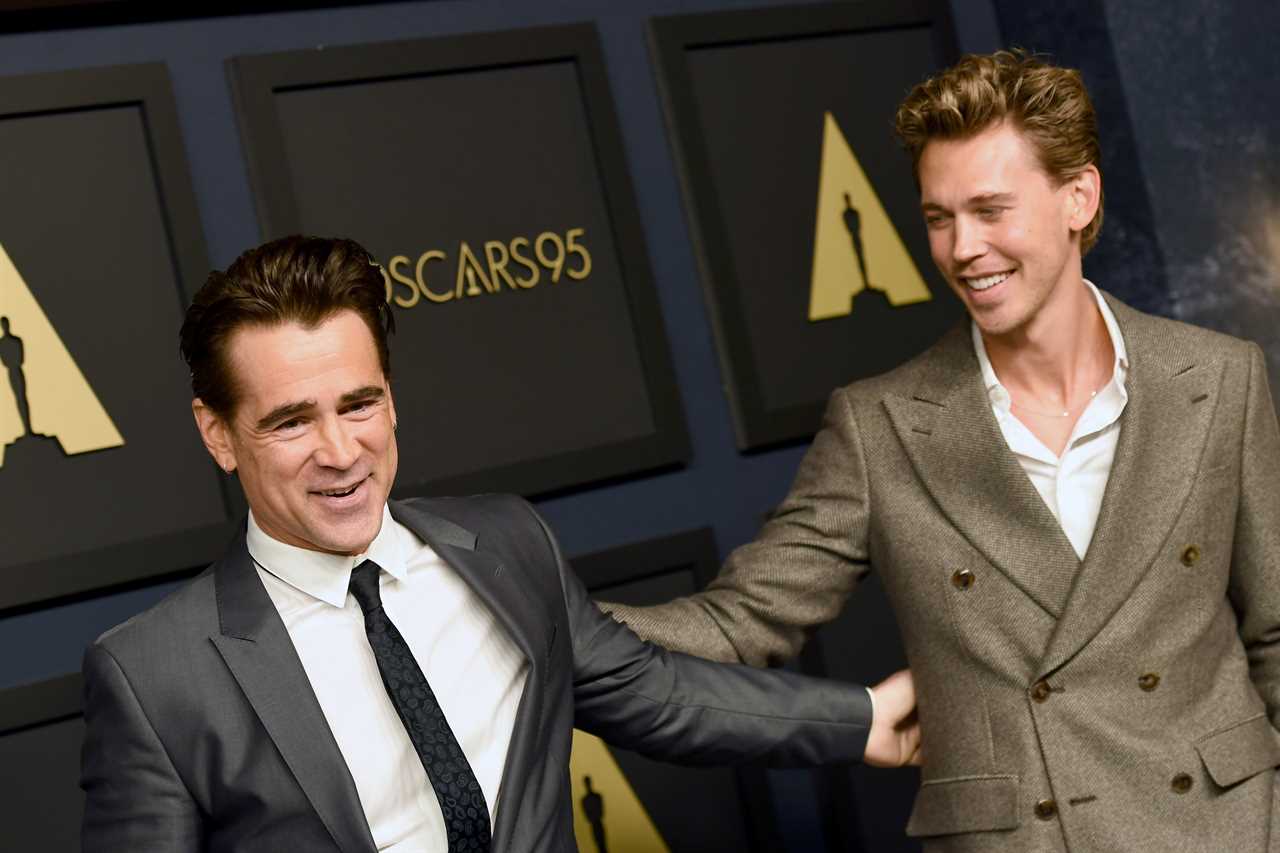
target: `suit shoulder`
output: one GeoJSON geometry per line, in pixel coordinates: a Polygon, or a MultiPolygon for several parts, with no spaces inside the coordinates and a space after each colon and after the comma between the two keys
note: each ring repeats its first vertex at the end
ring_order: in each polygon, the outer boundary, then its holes
{"type": "Polygon", "coordinates": [[[103,647],[117,656],[145,649],[155,644],[178,645],[194,640],[203,642],[217,626],[217,611],[214,588],[213,570],[212,566],[167,595],[151,607],[101,634],[93,645],[103,647]]]}
{"type": "Polygon", "coordinates": [[[509,521],[511,515],[528,515],[530,506],[526,500],[518,495],[503,493],[483,493],[464,496],[441,496],[410,498],[401,502],[406,506],[432,514],[466,527],[469,520],[485,520],[497,516],[509,521]]]}

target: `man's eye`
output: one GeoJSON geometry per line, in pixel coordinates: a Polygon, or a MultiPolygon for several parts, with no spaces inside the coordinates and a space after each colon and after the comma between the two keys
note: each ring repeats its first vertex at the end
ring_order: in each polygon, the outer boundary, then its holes
{"type": "Polygon", "coordinates": [[[935,228],[942,227],[948,221],[948,217],[940,214],[932,214],[925,217],[926,226],[930,228],[935,228]]]}
{"type": "Polygon", "coordinates": [[[979,208],[977,212],[980,217],[987,220],[998,218],[1002,211],[1001,208],[988,207],[984,208],[979,208]]]}
{"type": "Polygon", "coordinates": [[[292,418],[277,425],[275,429],[278,431],[287,431],[298,428],[302,425],[302,420],[299,418],[292,418]]]}

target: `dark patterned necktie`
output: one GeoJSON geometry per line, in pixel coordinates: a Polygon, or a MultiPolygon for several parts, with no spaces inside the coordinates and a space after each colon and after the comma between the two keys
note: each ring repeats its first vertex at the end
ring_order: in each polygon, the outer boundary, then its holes
{"type": "Polygon", "coordinates": [[[450,853],[491,850],[491,831],[489,814],[483,792],[426,679],[406,642],[383,608],[379,585],[381,567],[372,561],[365,561],[352,572],[350,590],[362,609],[368,640],[374,652],[384,685],[425,768],[443,814],[450,853]]]}

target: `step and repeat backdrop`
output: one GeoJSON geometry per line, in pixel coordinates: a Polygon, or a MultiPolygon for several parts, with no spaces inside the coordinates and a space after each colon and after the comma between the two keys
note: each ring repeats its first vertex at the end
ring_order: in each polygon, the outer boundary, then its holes
{"type": "MultiPolygon", "coordinates": [[[[219,57],[263,240],[298,232],[352,236],[378,257],[395,316],[394,385],[402,437],[397,495],[508,491],[543,498],[681,470],[693,453],[650,259],[666,248],[647,244],[599,34],[593,23],[219,57]]],[[[238,484],[211,464],[189,419],[189,380],[175,350],[182,310],[211,267],[179,122],[184,104],[164,62],[0,77],[0,580],[0,619],[188,575],[217,557],[245,511],[238,484]]],[[[652,18],[646,35],[714,338],[740,451],[809,438],[832,388],[896,365],[928,345],[962,313],[930,265],[909,166],[889,135],[889,119],[904,90],[957,53],[945,3],[873,1],[652,18]]],[[[579,848],[600,853],[784,849],[764,770],[696,770],[655,763],[577,732],[572,775],[579,848]]],[[[18,850],[77,850],[81,677],[71,672],[0,691],[0,848],[18,850]]],[[[630,604],[656,603],[699,590],[719,568],[714,534],[705,528],[635,543],[628,537],[572,561],[594,595],[630,604]]],[[[857,767],[825,774],[818,804],[830,850],[914,850],[902,834],[916,781],[914,773],[868,777],[857,767]]],[[[843,619],[823,631],[801,663],[811,673],[869,681],[902,664],[892,619],[880,589],[870,583],[843,619]],[[849,654],[875,636],[875,651],[849,654]]],[[[122,16],[149,20],[141,4],[118,3],[122,16]]],[[[101,2],[85,23],[107,22],[101,2]]]]}

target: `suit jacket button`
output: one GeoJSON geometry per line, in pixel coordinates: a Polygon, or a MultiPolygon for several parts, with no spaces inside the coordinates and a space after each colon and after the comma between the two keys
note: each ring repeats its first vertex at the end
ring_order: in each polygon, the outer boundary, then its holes
{"type": "Polygon", "coordinates": [[[1057,813],[1057,806],[1054,799],[1043,799],[1037,802],[1034,807],[1034,811],[1037,818],[1047,821],[1053,819],[1057,813]]]}
{"type": "Polygon", "coordinates": [[[1202,553],[1200,547],[1195,544],[1189,544],[1183,550],[1181,554],[1181,561],[1185,566],[1192,567],[1200,558],[1202,553]]]}
{"type": "Polygon", "coordinates": [[[968,590],[974,583],[976,578],[972,571],[965,569],[961,569],[954,572],[951,579],[954,586],[961,590],[968,590]]]}
{"type": "Polygon", "coordinates": [[[1179,773],[1172,778],[1171,783],[1171,789],[1178,794],[1184,794],[1191,790],[1193,783],[1191,776],[1185,773],[1179,773]]]}
{"type": "Polygon", "coordinates": [[[1144,691],[1149,692],[1154,691],[1157,687],[1160,681],[1160,676],[1155,673],[1147,673],[1140,676],[1138,680],[1139,687],[1144,691]]]}
{"type": "Polygon", "coordinates": [[[1052,689],[1046,680],[1040,680],[1033,685],[1030,692],[1031,697],[1035,702],[1040,703],[1046,702],[1052,691],[1052,689]]]}

